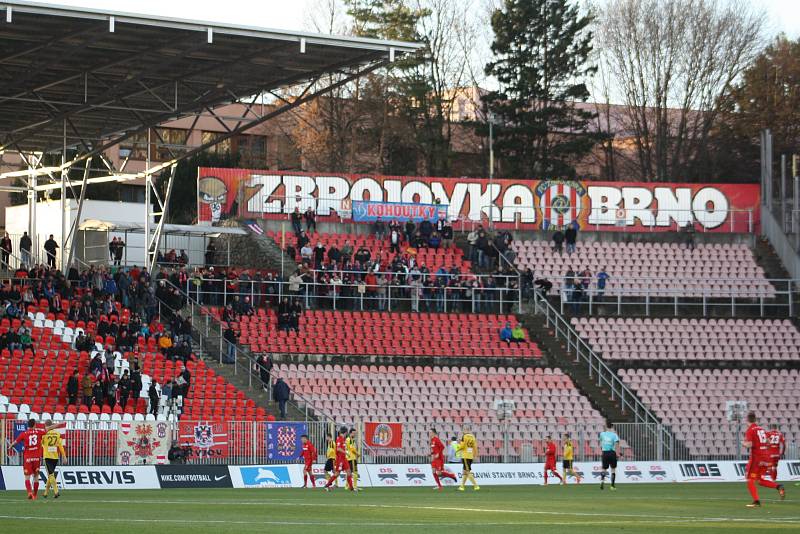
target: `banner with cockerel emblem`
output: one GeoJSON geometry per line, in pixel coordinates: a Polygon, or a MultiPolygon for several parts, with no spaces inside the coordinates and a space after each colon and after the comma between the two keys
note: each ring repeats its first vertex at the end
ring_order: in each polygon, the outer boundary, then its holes
{"type": "Polygon", "coordinates": [[[278,461],[296,461],[301,457],[302,447],[301,436],[308,433],[307,427],[307,423],[291,422],[275,422],[266,424],[267,456],[269,460],[278,461]]]}
{"type": "Polygon", "coordinates": [[[119,424],[117,453],[119,465],[131,465],[162,464],[166,463],[171,440],[171,429],[169,423],[165,422],[137,421],[139,422],[123,422],[119,424]]]}

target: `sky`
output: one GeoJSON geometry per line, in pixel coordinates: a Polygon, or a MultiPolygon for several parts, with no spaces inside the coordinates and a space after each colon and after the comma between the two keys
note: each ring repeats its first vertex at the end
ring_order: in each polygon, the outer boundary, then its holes
{"type": "MultiPolygon", "coordinates": [[[[283,0],[225,0],[224,2],[207,0],[138,0],[134,3],[120,0],[60,0],[52,2],[44,2],[40,3],[47,3],[159,15],[264,27],[269,28],[295,30],[309,30],[311,26],[306,12],[320,0],[297,0],[290,2],[283,0]]],[[[768,34],[775,34],[782,32],[794,39],[800,38],[800,0],[746,0],[765,9],[768,19],[768,34]]]]}

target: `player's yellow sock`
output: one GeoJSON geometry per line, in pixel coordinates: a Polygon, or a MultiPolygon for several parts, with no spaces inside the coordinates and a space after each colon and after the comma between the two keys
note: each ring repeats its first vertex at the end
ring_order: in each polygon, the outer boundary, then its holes
{"type": "Polygon", "coordinates": [[[52,488],[53,487],[54,496],[58,497],[59,493],[59,490],[57,481],[55,475],[51,475],[53,476],[52,488]]]}
{"type": "Polygon", "coordinates": [[[468,475],[468,480],[473,486],[477,486],[478,485],[475,479],[473,474],[470,472],[468,475]]]}
{"type": "Polygon", "coordinates": [[[43,495],[46,497],[48,495],[50,486],[51,485],[52,475],[48,475],[45,486],[43,495]]]}
{"type": "Polygon", "coordinates": [[[354,471],[352,474],[352,478],[353,488],[356,489],[358,488],[358,480],[359,476],[358,473],[354,471]]]}

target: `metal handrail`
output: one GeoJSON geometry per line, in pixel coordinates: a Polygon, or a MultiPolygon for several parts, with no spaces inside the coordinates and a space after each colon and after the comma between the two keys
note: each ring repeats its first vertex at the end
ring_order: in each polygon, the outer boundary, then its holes
{"type": "Polygon", "coordinates": [[[588,370],[590,379],[597,373],[598,386],[606,385],[610,388],[613,401],[618,396],[624,410],[627,406],[633,414],[637,422],[663,424],[644,404],[632,390],[630,390],[602,360],[573,328],[565,318],[544,298],[539,296],[535,293],[534,301],[537,311],[540,306],[544,308],[546,320],[548,325],[552,323],[555,328],[556,336],[560,334],[567,339],[567,351],[571,346],[575,346],[576,361],[582,360],[588,364],[588,370]]]}
{"type": "MultiPolygon", "coordinates": [[[[341,295],[341,288],[347,287],[356,291],[364,283],[299,282],[299,293],[288,290],[292,282],[280,280],[236,280],[242,284],[278,284],[278,293],[269,293],[261,291],[243,291],[229,292],[227,288],[228,279],[213,279],[194,277],[188,277],[186,289],[181,289],[182,293],[194,292],[204,295],[215,295],[225,300],[230,296],[244,296],[266,298],[276,297],[280,298],[287,297],[304,299],[306,307],[310,307],[310,298],[332,298],[335,311],[337,301],[361,303],[362,310],[364,302],[375,302],[386,301],[387,309],[391,309],[392,302],[409,302],[414,300],[412,296],[392,294],[398,291],[420,290],[419,303],[435,302],[439,296],[425,297],[423,292],[425,288],[421,286],[405,284],[396,284],[370,285],[365,287],[384,291],[385,294],[354,293],[353,295],[341,295]],[[194,280],[218,283],[222,284],[222,290],[212,291],[202,289],[190,290],[189,285],[194,280]],[[313,288],[334,289],[332,294],[317,294],[313,288]]],[[[484,288],[441,286],[435,286],[431,288],[441,293],[443,312],[449,312],[454,305],[460,305],[465,302],[471,303],[471,309],[474,311],[484,305],[495,304],[504,305],[515,305],[521,311],[522,301],[521,287],[513,291],[517,294],[507,298],[503,298],[510,289],[506,287],[484,288]],[[472,291],[468,297],[461,298],[455,293],[463,290],[472,291]],[[478,291],[477,299],[474,290],[478,291]]],[[[511,276],[512,280],[517,276],[511,276]]]]}
{"type": "MultiPolygon", "coordinates": [[[[234,374],[238,373],[238,356],[241,355],[246,359],[248,376],[248,386],[252,387],[254,373],[259,373],[263,367],[257,361],[246,347],[237,343],[235,347],[237,357],[234,361],[234,374]]],[[[305,417],[309,419],[309,408],[315,418],[335,423],[335,418],[318,409],[309,401],[292,390],[291,394],[294,399],[303,403],[303,409],[297,403],[289,402],[299,411],[304,413],[305,417]]],[[[201,350],[203,345],[203,337],[210,338],[208,320],[217,323],[219,335],[213,337],[219,340],[220,356],[221,361],[224,343],[231,344],[223,336],[223,325],[210,314],[206,313],[206,332],[205,336],[197,329],[201,350]]],[[[178,291],[191,307],[191,316],[194,317],[194,305],[202,312],[205,307],[194,300],[181,289],[173,284],[168,280],[163,280],[167,284],[178,291]]],[[[159,305],[167,307],[172,313],[179,314],[181,310],[176,310],[156,297],[159,305]]],[[[270,377],[281,378],[274,367],[270,372],[270,377]]],[[[192,328],[196,331],[196,326],[193,321],[192,328]]],[[[260,382],[260,373],[255,376],[260,382]]],[[[269,396],[272,397],[270,384],[269,396]]]]}

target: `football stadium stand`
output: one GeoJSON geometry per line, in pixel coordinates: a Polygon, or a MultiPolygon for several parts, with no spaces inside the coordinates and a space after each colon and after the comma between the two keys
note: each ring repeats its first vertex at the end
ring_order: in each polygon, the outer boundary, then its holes
{"type": "MultiPolygon", "coordinates": [[[[276,312],[260,308],[257,315],[240,317],[238,322],[239,340],[256,352],[270,352],[347,355],[414,356],[445,357],[492,357],[541,358],[541,350],[534,342],[530,342],[526,331],[526,343],[506,343],[500,341],[499,332],[508,322],[514,327],[518,321],[513,315],[500,315],[457,313],[398,313],[367,311],[362,312],[319,310],[306,310],[301,320],[299,332],[278,330],[276,312]]],[[[219,319],[220,308],[213,308],[212,312],[219,319]]]]}
{"type": "MultiPolygon", "coordinates": [[[[381,240],[372,235],[348,233],[312,233],[309,237],[309,246],[313,249],[318,243],[322,243],[326,249],[326,262],[328,258],[327,251],[334,247],[340,250],[348,244],[353,248],[354,255],[362,246],[369,251],[372,261],[380,257],[382,262],[387,264],[394,258],[395,254],[391,252],[388,238],[381,240]]],[[[471,263],[464,258],[463,251],[454,245],[435,248],[430,247],[415,249],[409,247],[407,242],[400,246],[400,255],[413,255],[419,267],[426,266],[432,273],[442,267],[449,271],[454,266],[462,272],[469,272],[471,268],[471,263]]],[[[296,253],[296,259],[300,259],[300,250],[297,246],[297,240],[294,234],[287,233],[287,245],[292,245],[296,253]]],[[[280,244],[281,240],[280,233],[269,231],[265,234],[280,244]]]]}
{"type": "Polygon", "coordinates": [[[552,281],[556,290],[564,286],[564,278],[569,270],[579,273],[588,268],[594,274],[604,268],[610,276],[605,289],[606,296],[634,295],[702,297],[706,296],[775,297],[775,289],[765,277],[763,269],[758,265],[751,250],[744,244],[699,244],[692,250],[681,244],[673,243],[618,243],[587,241],[577,243],[575,254],[557,253],[550,242],[542,240],[524,240],[512,242],[518,268],[523,270],[531,268],[537,277],[543,277],[552,281]]]}
{"type": "Polygon", "coordinates": [[[610,318],[606,319],[590,318],[572,318],[571,322],[578,332],[594,350],[609,362],[645,360],[659,362],[703,361],[712,362],[723,360],[736,361],[800,361],[800,333],[790,320],[730,319],[690,319],[610,318]]]}
{"type": "Polygon", "coordinates": [[[800,387],[800,373],[796,370],[720,370],[622,369],[617,372],[663,420],[667,424],[671,425],[677,439],[683,440],[692,455],[699,458],[743,454],[741,443],[745,422],[729,420],[728,401],[746,402],[746,410],[753,410],[758,414],[762,425],[777,423],[786,437],[787,443],[796,443],[800,436],[800,402],[796,393],[800,387]]]}
{"type": "MultiPolygon", "coordinates": [[[[495,405],[496,400],[513,402],[513,424],[509,427],[514,455],[520,455],[527,442],[529,450],[540,451],[540,443],[547,434],[555,436],[580,429],[593,438],[585,442],[586,454],[596,453],[595,434],[603,429],[604,418],[575,387],[571,379],[559,369],[535,368],[362,365],[280,364],[280,373],[293,383],[298,391],[324,411],[348,421],[372,420],[413,422],[413,431],[406,441],[404,454],[412,454],[428,441],[428,433],[431,426],[448,435],[459,433],[462,424],[475,426],[485,423],[498,423],[501,419],[495,405]]],[[[500,451],[499,443],[491,443],[494,450],[500,451]]]]}
{"type": "MultiPolygon", "coordinates": [[[[113,330],[122,333],[130,324],[131,310],[115,302],[113,314],[99,316],[96,321],[69,320],[66,313],[50,313],[48,299],[42,299],[35,305],[27,306],[27,314],[15,319],[3,318],[0,322],[0,333],[5,344],[14,336],[12,342],[19,341],[17,332],[29,330],[31,339],[30,347],[4,348],[0,352],[0,391],[8,401],[0,407],[0,413],[13,413],[24,419],[26,414],[58,414],[69,420],[113,421],[164,417],[179,413],[191,418],[223,417],[240,420],[251,420],[266,417],[266,412],[202,362],[191,357],[184,363],[168,356],[158,345],[158,335],[136,335],[131,347],[122,348],[113,334],[99,335],[97,325],[114,325],[113,330]],[[82,390],[75,404],[68,404],[67,380],[77,369],[80,381],[90,375],[90,387],[99,380],[103,388],[103,401],[85,405],[82,390]],[[136,364],[140,365],[141,387],[137,395],[133,391],[126,406],[122,408],[118,393],[114,402],[109,402],[108,386],[127,371],[132,375],[136,364]],[[189,372],[190,387],[188,396],[180,396],[170,403],[161,395],[162,387],[183,373],[185,367],[189,372]],[[155,415],[150,408],[148,394],[151,381],[157,381],[160,403],[155,415]],[[83,350],[76,348],[77,338],[85,332],[90,345],[83,350]],[[113,363],[107,364],[106,355],[115,357],[113,363]],[[97,366],[91,367],[96,358],[97,366]]],[[[4,290],[21,293],[39,281],[27,281],[4,286],[4,290]]],[[[60,304],[67,311],[73,302],[82,305],[88,301],[82,298],[83,290],[76,287],[76,295],[72,301],[65,298],[60,304]]],[[[156,320],[147,328],[153,328],[160,324],[156,320]]]]}

